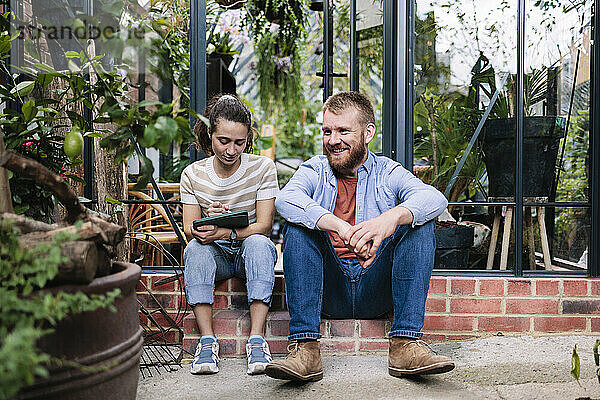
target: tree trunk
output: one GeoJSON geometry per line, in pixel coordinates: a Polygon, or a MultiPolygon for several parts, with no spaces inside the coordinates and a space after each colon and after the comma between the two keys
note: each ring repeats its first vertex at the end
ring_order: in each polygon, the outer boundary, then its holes
{"type": "MultiPolygon", "coordinates": [[[[122,204],[111,204],[106,201],[108,196],[114,199],[127,199],[127,167],[125,163],[115,164],[113,159],[113,155],[100,148],[99,143],[99,138],[94,138],[94,177],[95,191],[97,198],[96,211],[107,214],[112,222],[122,226],[127,226],[127,206],[122,204]]],[[[128,261],[128,256],[129,250],[127,245],[127,241],[123,241],[117,248],[116,261],[128,261]]]]}
{"type": "Polygon", "coordinates": [[[99,217],[92,215],[78,227],[71,225],[64,226],[54,225],[39,226],[43,229],[38,231],[27,229],[30,228],[29,224],[24,224],[16,218],[14,214],[4,214],[0,216],[0,222],[4,219],[13,221],[13,226],[20,227],[23,234],[22,238],[29,241],[44,241],[49,240],[59,234],[69,234],[76,235],[78,240],[94,241],[100,244],[106,244],[112,246],[116,246],[124,239],[126,228],[103,220],[99,217]]]}
{"type": "MultiPolygon", "coordinates": [[[[13,213],[12,197],[10,188],[9,184],[8,171],[4,168],[0,167],[0,212],[6,212],[13,213]]],[[[2,134],[0,131],[0,156],[5,152],[5,148],[2,134]]]]}

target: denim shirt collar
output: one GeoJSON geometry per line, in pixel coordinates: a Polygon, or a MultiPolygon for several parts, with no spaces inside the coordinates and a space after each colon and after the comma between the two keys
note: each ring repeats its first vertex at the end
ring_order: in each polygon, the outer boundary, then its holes
{"type": "MultiPolygon", "coordinates": [[[[360,176],[363,169],[368,176],[372,169],[375,159],[372,153],[367,149],[368,156],[366,161],[359,167],[357,175],[360,176]]],[[[337,183],[337,180],[333,171],[327,159],[325,159],[327,164],[326,175],[326,179],[330,185],[335,187],[337,183]]]]}
{"type": "Polygon", "coordinates": [[[373,165],[375,161],[375,159],[372,153],[368,150],[367,149],[368,154],[367,159],[359,169],[364,168],[368,174],[370,173],[373,167],[373,165]]]}

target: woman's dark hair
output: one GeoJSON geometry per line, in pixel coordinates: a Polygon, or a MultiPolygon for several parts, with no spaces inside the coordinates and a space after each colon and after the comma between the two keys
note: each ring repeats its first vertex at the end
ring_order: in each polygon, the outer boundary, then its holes
{"type": "Polygon", "coordinates": [[[200,147],[207,156],[213,155],[211,139],[213,133],[215,132],[220,121],[223,120],[240,123],[247,127],[248,131],[248,138],[246,147],[244,152],[252,152],[253,139],[256,131],[252,126],[252,115],[249,109],[237,96],[230,94],[219,94],[212,97],[208,102],[205,110],[202,115],[210,122],[210,129],[200,118],[196,123],[194,127],[194,133],[196,137],[196,145],[200,147]]]}

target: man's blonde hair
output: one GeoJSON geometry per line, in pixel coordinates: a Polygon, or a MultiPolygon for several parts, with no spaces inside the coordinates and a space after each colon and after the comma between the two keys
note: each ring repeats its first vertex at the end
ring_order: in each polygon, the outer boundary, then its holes
{"type": "Polygon", "coordinates": [[[374,110],[371,102],[368,97],[361,93],[353,91],[345,91],[343,92],[338,92],[327,99],[323,106],[323,112],[329,111],[335,114],[338,114],[353,107],[357,109],[359,113],[359,121],[364,128],[369,124],[375,124],[374,110]]]}

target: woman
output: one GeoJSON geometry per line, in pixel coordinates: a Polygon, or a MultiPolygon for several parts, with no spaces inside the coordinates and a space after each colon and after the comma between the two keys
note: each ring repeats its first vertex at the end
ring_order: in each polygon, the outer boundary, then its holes
{"type": "Polygon", "coordinates": [[[278,188],[276,170],[273,161],[266,157],[247,154],[251,149],[253,136],[252,119],[249,109],[234,95],[217,95],[210,100],[204,114],[211,127],[200,121],[193,127],[199,145],[208,157],[190,164],[181,175],[181,200],[183,204],[183,218],[184,230],[188,238],[193,238],[184,250],[185,282],[187,301],[191,305],[202,337],[197,347],[191,369],[192,374],[218,373],[218,345],[212,326],[212,305],[214,301],[214,282],[236,276],[246,280],[248,299],[250,305],[251,329],[246,349],[248,360],[247,374],[263,373],[265,367],[271,360],[269,349],[263,335],[274,282],[274,266],[277,255],[274,245],[268,238],[271,231],[275,207],[274,203],[278,188]],[[248,211],[250,224],[245,228],[233,229],[212,226],[192,227],[193,221],[199,218],[244,209],[248,211]]]}

